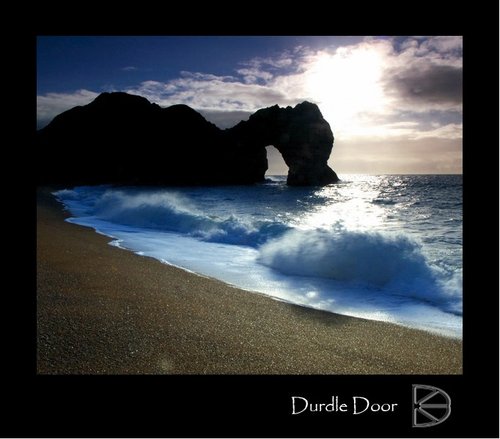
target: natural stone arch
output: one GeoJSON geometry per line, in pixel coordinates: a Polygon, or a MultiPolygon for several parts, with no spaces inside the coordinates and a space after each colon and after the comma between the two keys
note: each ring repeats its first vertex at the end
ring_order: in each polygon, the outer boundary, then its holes
{"type": "MultiPolygon", "coordinates": [[[[304,102],[294,107],[281,108],[277,105],[258,111],[251,116],[248,121],[242,122],[230,130],[230,134],[242,150],[256,151],[265,150],[266,146],[273,145],[281,154],[289,169],[287,180],[288,185],[324,185],[338,181],[337,175],[327,164],[333,145],[334,138],[328,122],[323,118],[319,109],[316,105],[308,102],[304,102]]],[[[267,158],[266,160],[264,174],[267,169],[267,158]]]]}
{"type": "Polygon", "coordinates": [[[281,154],[288,168],[287,184],[292,185],[324,185],[335,182],[339,179],[327,163],[334,141],[330,127],[315,104],[304,102],[293,108],[275,106],[259,110],[248,119],[227,130],[222,130],[206,120],[200,113],[185,105],[178,105],[162,108],[142,97],[117,92],[101,94],[88,105],[73,108],[55,117],[51,124],[37,132],[38,183],[74,185],[89,184],[181,185],[250,184],[263,181],[268,167],[266,145],[273,145],[281,154]],[[77,160],[69,159],[68,149],[78,152],[77,160]]]}

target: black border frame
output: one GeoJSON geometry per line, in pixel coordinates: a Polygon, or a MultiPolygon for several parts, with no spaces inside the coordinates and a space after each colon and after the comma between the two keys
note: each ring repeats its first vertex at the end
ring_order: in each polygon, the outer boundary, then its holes
{"type": "MultiPolygon", "coordinates": [[[[376,11],[374,21],[383,13],[399,13],[387,28],[383,22],[368,23],[362,32],[336,32],[338,25],[328,22],[306,32],[274,28],[272,17],[263,15],[261,10],[252,11],[266,28],[260,31],[234,23],[228,32],[219,32],[216,24],[206,23],[192,32],[149,23],[147,33],[118,27],[109,32],[114,22],[105,15],[90,26],[56,25],[60,17],[57,12],[48,20],[51,10],[35,11],[39,24],[36,30],[27,30],[18,43],[23,44],[21,51],[14,43],[12,60],[27,69],[26,101],[16,101],[20,111],[11,112],[19,134],[30,148],[18,148],[17,153],[34,148],[36,82],[33,73],[36,68],[36,35],[59,34],[131,35],[138,34],[234,34],[392,34],[464,35],[464,374],[457,376],[413,375],[327,376],[36,376],[36,253],[32,250],[36,244],[36,233],[33,225],[36,218],[34,181],[30,180],[29,166],[17,168],[26,181],[24,197],[16,196],[12,206],[19,213],[27,211],[28,224],[17,228],[18,234],[26,236],[26,230],[31,230],[28,246],[21,246],[19,261],[26,261],[34,278],[17,274],[16,287],[3,293],[15,295],[11,313],[5,330],[11,345],[4,363],[2,390],[4,402],[2,436],[19,437],[396,437],[498,437],[498,254],[491,250],[491,242],[498,243],[498,63],[498,4],[465,8],[455,3],[442,3],[427,10],[431,18],[416,14],[409,25],[401,6],[388,6],[383,10],[372,5],[362,11],[365,17],[376,11]],[[292,416],[290,398],[294,395],[308,396],[311,400],[325,400],[334,395],[349,399],[352,395],[373,396],[373,400],[386,400],[400,403],[399,416],[369,416],[365,418],[327,414],[292,416]],[[416,429],[411,426],[411,384],[428,384],[445,390],[452,399],[452,416],[443,424],[427,429],[416,429]]],[[[311,19],[315,25],[321,12],[309,10],[301,14],[301,22],[311,19]]],[[[24,155],[15,163],[27,163],[24,155]]],[[[337,18],[349,17],[344,10],[337,18]]]]}

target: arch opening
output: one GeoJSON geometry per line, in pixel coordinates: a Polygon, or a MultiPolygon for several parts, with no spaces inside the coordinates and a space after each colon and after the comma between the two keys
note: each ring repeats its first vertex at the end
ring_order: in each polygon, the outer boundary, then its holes
{"type": "Polygon", "coordinates": [[[266,177],[273,176],[287,176],[289,169],[283,158],[282,154],[278,150],[274,145],[268,145],[265,147],[267,156],[268,166],[267,170],[265,174],[266,177]]]}

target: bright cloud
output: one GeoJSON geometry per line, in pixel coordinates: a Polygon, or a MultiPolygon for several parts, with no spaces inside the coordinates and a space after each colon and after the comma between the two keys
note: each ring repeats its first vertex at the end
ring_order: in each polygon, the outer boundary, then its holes
{"type": "Polygon", "coordinates": [[[244,81],[249,84],[256,83],[260,79],[267,81],[271,80],[274,76],[269,72],[264,71],[257,68],[243,68],[236,70],[238,74],[243,76],[244,81]]]}
{"type": "Polygon", "coordinates": [[[162,106],[167,106],[180,103],[186,104],[199,110],[222,111],[254,111],[260,108],[276,104],[287,105],[296,103],[292,97],[288,96],[281,90],[273,88],[270,84],[263,85],[246,82],[231,76],[217,76],[212,74],[181,72],[181,77],[165,83],[156,81],[145,81],[137,86],[126,89],[129,93],[141,95],[162,106]]]}

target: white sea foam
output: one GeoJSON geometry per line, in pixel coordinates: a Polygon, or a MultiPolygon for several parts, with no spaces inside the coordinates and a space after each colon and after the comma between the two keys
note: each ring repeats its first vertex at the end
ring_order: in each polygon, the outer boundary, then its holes
{"type": "MultiPolygon", "coordinates": [[[[207,241],[241,245],[256,246],[275,234],[280,233],[288,229],[286,225],[266,220],[258,222],[253,222],[231,214],[224,216],[210,215],[201,211],[186,197],[179,193],[163,191],[150,193],[129,193],[123,190],[106,190],[97,200],[94,205],[93,216],[105,221],[132,226],[180,233],[207,241]]],[[[57,192],[60,198],[66,199],[67,194],[74,200],[74,192],[57,192]]]]}
{"type": "Polygon", "coordinates": [[[426,300],[440,304],[450,302],[451,296],[458,298],[462,292],[452,274],[431,265],[423,253],[421,244],[401,234],[361,231],[335,230],[293,230],[276,239],[270,241],[261,247],[258,261],[285,274],[293,276],[306,276],[324,278],[380,289],[384,288],[388,292],[426,300]],[[455,282],[454,289],[451,282],[455,282]]]}

